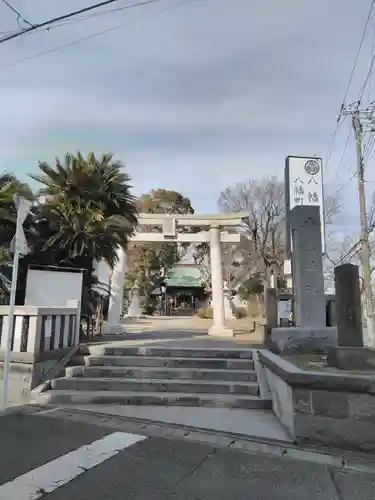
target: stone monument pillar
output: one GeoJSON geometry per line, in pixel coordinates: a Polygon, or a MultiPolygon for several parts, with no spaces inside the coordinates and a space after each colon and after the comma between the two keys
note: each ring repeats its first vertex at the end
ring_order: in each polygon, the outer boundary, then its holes
{"type": "Polygon", "coordinates": [[[295,325],[301,327],[326,327],[326,321],[322,251],[320,216],[319,206],[296,206],[290,212],[290,224],[292,232],[293,252],[293,271],[295,302],[295,325]]]}
{"type": "Polygon", "coordinates": [[[283,327],[273,328],[271,334],[272,343],[279,351],[287,353],[303,352],[320,353],[327,352],[329,348],[337,345],[337,327],[326,327],[326,303],[324,291],[320,214],[318,206],[296,206],[289,212],[289,219],[292,232],[293,256],[292,255],[294,290],[294,311],[295,327],[283,327]]]}
{"type": "Polygon", "coordinates": [[[265,295],[265,314],[266,318],[265,331],[265,342],[269,341],[271,334],[272,329],[277,327],[278,325],[277,297],[277,292],[275,288],[267,288],[265,295]]]}
{"type": "Polygon", "coordinates": [[[211,271],[212,293],[213,321],[213,325],[209,330],[209,335],[220,336],[233,337],[233,331],[225,327],[224,302],[223,271],[222,273],[222,260],[220,236],[220,225],[212,225],[210,229],[210,249],[211,271]]]}
{"type": "Polygon", "coordinates": [[[231,291],[228,287],[226,282],[224,282],[224,286],[223,290],[224,296],[224,319],[226,320],[230,320],[234,318],[234,316],[231,301],[231,291]]]}
{"type": "Polygon", "coordinates": [[[117,252],[118,260],[113,269],[110,291],[111,291],[108,314],[108,318],[104,329],[110,332],[123,329],[120,324],[123,302],[124,285],[126,266],[126,253],[123,248],[119,248],[117,252]]]}
{"type": "Polygon", "coordinates": [[[134,284],[131,290],[130,304],[127,316],[130,318],[137,318],[141,316],[140,302],[139,291],[139,287],[138,283],[134,283],[134,284]]]}

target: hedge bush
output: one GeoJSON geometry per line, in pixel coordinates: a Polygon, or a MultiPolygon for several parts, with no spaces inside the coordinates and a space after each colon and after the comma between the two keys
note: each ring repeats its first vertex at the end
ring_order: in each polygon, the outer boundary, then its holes
{"type": "Polygon", "coordinates": [[[234,312],[236,319],[242,319],[247,317],[248,315],[248,311],[246,308],[242,307],[237,307],[234,312]]]}
{"type": "Polygon", "coordinates": [[[205,319],[212,319],[213,317],[213,309],[210,307],[202,307],[204,308],[200,308],[197,312],[197,316],[200,318],[205,319]]]}

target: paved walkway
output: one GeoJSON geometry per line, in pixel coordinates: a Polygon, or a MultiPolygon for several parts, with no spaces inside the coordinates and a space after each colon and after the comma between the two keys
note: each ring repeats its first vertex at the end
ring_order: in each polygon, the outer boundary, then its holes
{"type": "Polygon", "coordinates": [[[211,445],[137,434],[126,428],[111,429],[107,427],[50,418],[45,414],[36,416],[28,415],[15,415],[0,417],[0,439],[2,451],[0,455],[0,500],[27,500],[37,499],[56,500],[103,500],[107,499],[158,500],[225,500],[232,498],[239,500],[276,500],[283,498],[292,500],[373,500],[375,488],[375,474],[362,472],[344,471],[337,468],[289,458],[250,454],[229,446],[211,445]]]}
{"type": "Polygon", "coordinates": [[[228,322],[228,326],[234,330],[235,334],[234,338],[226,340],[208,336],[208,330],[212,324],[212,320],[205,320],[195,317],[163,317],[154,316],[137,319],[124,319],[122,323],[124,327],[124,332],[119,334],[98,335],[94,337],[91,343],[107,343],[118,342],[131,345],[138,344],[162,342],[163,343],[171,342],[180,345],[185,344],[191,347],[232,347],[241,346],[258,347],[263,345],[264,337],[263,328],[257,323],[254,330],[254,319],[247,318],[240,320],[233,320],[228,322]]]}

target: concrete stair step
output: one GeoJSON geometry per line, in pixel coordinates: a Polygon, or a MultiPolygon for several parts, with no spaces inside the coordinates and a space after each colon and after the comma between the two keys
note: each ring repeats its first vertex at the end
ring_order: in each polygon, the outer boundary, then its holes
{"type": "Polygon", "coordinates": [[[162,392],[195,393],[222,394],[250,394],[256,396],[258,395],[258,384],[249,382],[247,383],[236,383],[221,381],[222,382],[212,381],[173,380],[133,379],[105,378],[90,378],[65,377],[55,379],[51,381],[51,388],[54,390],[91,391],[124,391],[147,392],[162,392]]]}
{"type": "Polygon", "coordinates": [[[71,366],[66,369],[66,377],[113,378],[159,379],[196,380],[200,380],[240,382],[257,382],[257,377],[256,372],[252,370],[240,370],[218,369],[217,370],[202,368],[198,369],[194,368],[145,367],[139,366],[132,367],[112,366],[71,366]]]}
{"type": "Polygon", "coordinates": [[[42,404],[53,404],[60,405],[72,404],[76,405],[85,404],[101,404],[106,405],[110,404],[123,405],[143,405],[205,407],[238,408],[245,409],[272,409],[272,401],[262,399],[256,396],[244,395],[210,394],[159,393],[155,392],[136,393],[127,391],[79,391],[57,390],[51,390],[46,392],[39,394],[35,402],[42,404]]]}
{"type": "Polygon", "coordinates": [[[196,368],[217,369],[240,370],[254,370],[254,362],[250,359],[235,359],[213,358],[167,357],[127,356],[109,355],[103,356],[92,355],[85,357],[86,366],[124,366],[131,367],[135,366],[140,367],[157,367],[180,368],[196,368]]]}
{"type": "Polygon", "coordinates": [[[81,354],[75,354],[70,358],[68,363],[66,366],[70,367],[83,366],[85,365],[85,356],[81,354]]]}
{"type": "Polygon", "coordinates": [[[91,354],[98,356],[107,356],[111,355],[118,356],[141,356],[170,357],[174,358],[178,357],[189,358],[197,358],[242,359],[252,359],[252,349],[230,349],[208,348],[199,349],[193,348],[154,347],[148,346],[130,346],[113,345],[109,346],[103,345],[95,345],[90,347],[91,354]]]}

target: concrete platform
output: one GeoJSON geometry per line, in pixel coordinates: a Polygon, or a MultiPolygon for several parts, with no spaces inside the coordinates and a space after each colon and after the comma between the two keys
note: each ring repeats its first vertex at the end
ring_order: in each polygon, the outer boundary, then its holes
{"type": "Polygon", "coordinates": [[[168,424],[173,424],[207,430],[217,431],[237,434],[258,439],[273,440],[284,442],[292,443],[292,439],[276,417],[271,411],[263,410],[252,410],[250,414],[248,410],[219,408],[199,408],[181,407],[177,406],[173,407],[138,406],[100,405],[63,405],[59,408],[68,408],[108,415],[142,419],[152,422],[162,422],[168,424]]]}
{"type": "Polygon", "coordinates": [[[211,326],[208,331],[208,335],[212,337],[227,338],[234,338],[235,335],[234,330],[226,327],[223,327],[211,326]]]}

